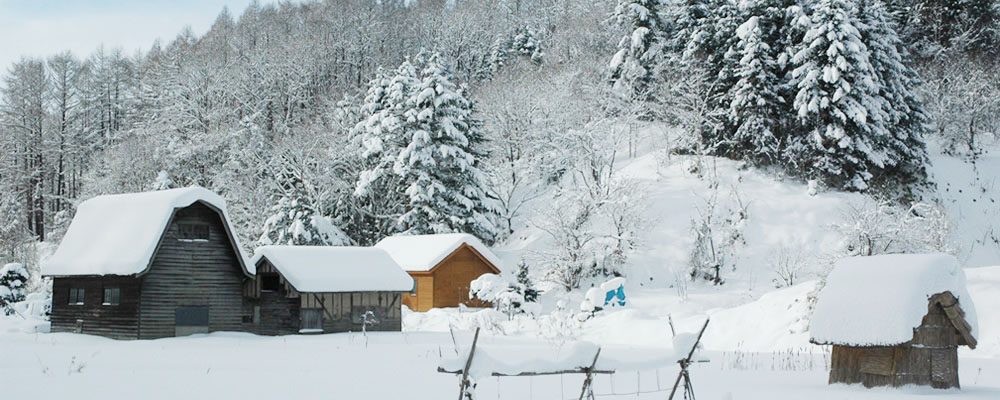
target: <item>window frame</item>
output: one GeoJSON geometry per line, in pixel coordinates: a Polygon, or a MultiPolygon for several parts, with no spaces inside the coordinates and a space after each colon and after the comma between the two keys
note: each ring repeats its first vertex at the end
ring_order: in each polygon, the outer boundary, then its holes
{"type": "Polygon", "coordinates": [[[188,222],[190,223],[178,223],[178,233],[177,231],[178,240],[185,242],[205,242],[209,241],[211,234],[211,228],[209,224],[188,222]]]}
{"type": "Polygon", "coordinates": [[[275,273],[261,273],[259,277],[261,284],[261,292],[280,292],[282,286],[281,281],[279,274],[275,273]],[[271,285],[266,285],[265,282],[271,282],[272,278],[275,285],[272,289],[267,288],[271,285]]]}
{"type": "Polygon", "coordinates": [[[120,287],[104,287],[103,293],[102,306],[119,306],[121,302],[121,292],[120,287]],[[112,299],[110,299],[114,301],[109,301],[109,291],[113,294],[112,299]]]}
{"type": "Polygon", "coordinates": [[[85,288],[79,287],[69,287],[69,295],[67,300],[67,304],[73,306],[80,306],[85,305],[85,288]]]}

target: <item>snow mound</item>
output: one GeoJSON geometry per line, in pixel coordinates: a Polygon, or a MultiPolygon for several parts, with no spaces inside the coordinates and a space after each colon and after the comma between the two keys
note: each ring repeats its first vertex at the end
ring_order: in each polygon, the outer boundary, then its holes
{"type": "Polygon", "coordinates": [[[449,234],[413,235],[400,235],[388,237],[377,243],[375,247],[385,250],[404,269],[408,271],[429,271],[464,244],[470,246],[490,263],[498,269],[502,269],[500,258],[493,253],[489,248],[473,235],[461,233],[453,233],[449,234]]]}
{"type": "Polygon", "coordinates": [[[845,258],[837,262],[827,279],[827,285],[820,291],[811,322],[811,342],[821,344],[868,345],[895,345],[910,341],[913,337],[913,329],[919,326],[927,313],[929,297],[948,291],[957,298],[971,329],[972,337],[978,337],[977,319],[972,297],[968,294],[965,275],[958,261],[952,256],[944,254],[931,254],[921,255],[911,254],[907,255],[887,255],[845,258]]]}
{"type": "MultiPolygon", "coordinates": [[[[105,275],[133,275],[141,273],[147,268],[161,237],[175,210],[201,201],[221,211],[224,225],[230,226],[225,201],[215,193],[200,187],[190,187],[158,191],[100,196],[85,201],[78,206],[76,214],[56,252],[42,266],[44,276],[105,275]]],[[[244,262],[245,258],[236,237],[230,235],[237,248],[238,255],[250,274],[254,273],[253,267],[244,262]]]]}
{"type": "Polygon", "coordinates": [[[384,250],[364,247],[306,246],[264,246],[257,249],[251,262],[255,266],[264,258],[274,266],[297,291],[306,293],[383,291],[394,292],[407,292],[413,289],[414,281],[384,250]]]}

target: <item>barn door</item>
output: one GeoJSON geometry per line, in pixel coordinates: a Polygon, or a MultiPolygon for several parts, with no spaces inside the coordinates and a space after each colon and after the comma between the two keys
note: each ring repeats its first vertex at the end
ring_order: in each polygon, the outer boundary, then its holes
{"type": "Polygon", "coordinates": [[[184,306],[175,308],[175,336],[184,336],[197,333],[209,333],[208,314],[208,306],[184,306]]]}
{"type": "Polygon", "coordinates": [[[302,309],[300,312],[300,333],[323,333],[323,309],[302,309]]]}

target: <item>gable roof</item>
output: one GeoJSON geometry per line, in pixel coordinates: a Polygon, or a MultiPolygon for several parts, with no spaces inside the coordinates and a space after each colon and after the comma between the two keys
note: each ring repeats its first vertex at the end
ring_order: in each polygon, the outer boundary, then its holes
{"type": "Polygon", "coordinates": [[[67,231],[55,253],[41,265],[44,276],[142,275],[150,266],[169,223],[177,210],[201,202],[219,214],[244,273],[252,277],[255,271],[246,261],[238,241],[231,229],[225,201],[213,192],[199,186],[159,191],[97,196],[81,203],[67,231]]]}
{"type": "Polygon", "coordinates": [[[412,290],[415,281],[382,249],[367,247],[308,246],[262,246],[256,250],[251,263],[256,266],[265,259],[278,270],[285,279],[299,292],[312,293],[384,291],[391,292],[407,292],[412,290]]]}
{"type": "Polygon", "coordinates": [[[900,254],[846,258],[838,261],[827,278],[826,286],[820,291],[810,324],[810,341],[814,343],[861,346],[896,345],[912,341],[914,329],[920,326],[930,304],[940,304],[968,345],[974,347],[977,334],[977,321],[974,305],[966,287],[965,275],[957,259],[947,254],[900,254]]]}
{"type": "Polygon", "coordinates": [[[461,233],[452,233],[448,234],[410,235],[400,235],[384,238],[374,246],[384,250],[405,270],[413,272],[426,272],[431,270],[464,245],[471,247],[477,253],[489,264],[499,272],[501,264],[499,257],[477,238],[473,235],[461,233]]]}

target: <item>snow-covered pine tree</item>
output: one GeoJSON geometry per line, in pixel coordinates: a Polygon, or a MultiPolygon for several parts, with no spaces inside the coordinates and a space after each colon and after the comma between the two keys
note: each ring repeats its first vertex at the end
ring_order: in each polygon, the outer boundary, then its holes
{"type": "Polygon", "coordinates": [[[351,245],[352,241],[347,235],[322,215],[318,213],[301,190],[291,190],[290,193],[282,194],[275,205],[271,209],[271,214],[265,221],[262,232],[257,244],[261,246],[266,245],[333,245],[338,246],[351,245]]]}
{"type": "Polygon", "coordinates": [[[660,39],[664,25],[659,14],[658,0],[619,0],[610,18],[624,34],[617,44],[617,50],[609,63],[610,79],[615,90],[627,98],[648,97],[648,90],[655,78],[655,65],[659,62],[658,57],[661,44],[660,39]]]}
{"type": "Polygon", "coordinates": [[[478,165],[479,152],[476,147],[484,140],[477,121],[473,116],[473,105],[453,81],[453,77],[438,55],[423,52],[416,58],[422,69],[422,80],[413,92],[408,102],[413,108],[406,113],[407,122],[412,125],[412,131],[407,132],[408,143],[395,162],[394,171],[406,184],[405,192],[408,198],[405,211],[398,219],[400,230],[413,234],[459,232],[472,233],[489,244],[497,238],[496,212],[484,189],[485,179],[478,165]]]}
{"type": "Polygon", "coordinates": [[[536,302],[539,296],[539,293],[529,275],[529,269],[527,263],[522,260],[518,265],[515,274],[516,281],[519,285],[525,302],[536,302]]]}
{"type": "Polygon", "coordinates": [[[883,137],[873,137],[870,122],[871,112],[880,110],[881,102],[877,99],[879,79],[869,60],[869,50],[860,35],[857,3],[852,0],[819,0],[812,8],[809,27],[791,61],[793,65],[792,82],[798,89],[794,102],[794,106],[804,131],[792,138],[785,152],[791,163],[799,166],[807,176],[824,180],[829,186],[853,190],[866,190],[877,169],[885,167],[890,155],[883,137]]]}
{"type": "Polygon", "coordinates": [[[926,131],[927,118],[922,102],[916,92],[921,83],[915,71],[909,67],[909,52],[900,39],[887,9],[880,1],[860,2],[859,19],[859,31],[869,50],[869,60],[879,79],[878,100],[880,104],[878,118],[871,118],[870,129],[877,132],[873,136],[885,138],[885,145],[890,153],[886,172],[890,175],[880,179],[898,185],[920,184],[925,180],[927,157],[923,136],[926,131]]]}
{"type": "Polygon", "coordinates": [[[27,293],[26,289],[26,285],[30,276],[23,264],[17,263],[9,263],[0,268],[0,308],[6,316],[13,314],[13,310],[10,305],[24,300],[27,293]]]}
{"type": "Polygon", "coordinates": [[[781,141],[779,137],[786,105],[780,93],[783,83],[783,72],[777,58],[784,44],[778,31],[781,26],[784,9],[766,0],[742,2],[742,14],[749,17],[736,31],[739,41],[736,51],[740,58],[735,73],[738,79],[732,89],[729,116],[734,128],[732,146],[733,155],[759,163],[776,162],[780,152],[781,141]]]}
{"type": "Polygon", "coordinates": [[[401,206],[406,202],[403,183],[400,177],[393,172],[393,166],[409,139],[411,122],[406,115],[411,106],[410,97],[419,81],[415,67],[407,60],[393,71],[381,71],[370,82],[367,94],[360,108],[361,119],[352,130],[361,162],[361,168],[353,195],[360,213],[348,228],[361,243],[372,244],[384,237],[398,232],[396,223],[403,210],[401,206]]]}

